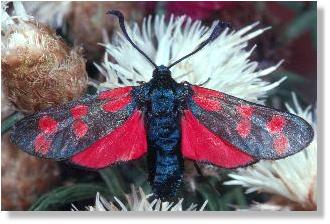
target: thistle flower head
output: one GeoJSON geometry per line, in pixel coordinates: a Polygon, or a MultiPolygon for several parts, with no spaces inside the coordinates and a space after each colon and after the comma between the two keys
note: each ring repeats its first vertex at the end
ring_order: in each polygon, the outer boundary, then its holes
{"type": "MultiPolygon", "coordinates": [[[[268,207],[268,205],[276,205],[281,207],[286,206],[293,210],[315,210],[317,206],[316,193],[317,163],[317,137],[315,134],[314,139],[308,147],[302,151],[292,156],[282,159],[274,161],[270,161],[264,160],[250,167],[238,169],[237,172],[228,175],[234,180],[227,181],[225,185],[241,185],[247,188],[246,193],[248,193],[256,191],[269,193],[276,196],[266,206],[258,205],[253,207],[258,208],[268,207]]],[[[313,114],[310,106],[303,110],[299,104],[295,95],[293,97],[294,107],[287,105],[289,112],[293,113],[303,118],[311,124],[315,130],[316,126],[312,119],[313,114]]]]}
{"type": "MultiPolygon", "coordinates": [[[[206,87],[227,93],[250,101],[261,102],[263,98],[269,90],[275,88],[282,80],[272,83],[263,80],[262,77],[269,74],[279,67],[281,62],[266,69],[258,69],[258,63],[248,59],[255,47],[249,50],[246,49],[249,40],[263,33],[267,28],[254,30],[258,23],[255,23],[236,31],[227,29],[215,40],[199,52],[171,68],[172,76],[178,82],[186,81],[197,85],[202,84],[206,87]]],[[[164,16],[155,16],[154,19],[150,17],[144,19],[141,29],[135,24],[128,28],[128,33],[136,44],[158,65],[163,65],[167,66],[194,50],[202,41],[208,38],[215,25],[215,22],[211,28],[201,25],[201,21],[193,21],[189,18],[185,16],[177,17],[171,16],[168,23],[165,22],[164,16]]],[[[112,88],[127,85],[139,85],[140,82],[148,82],[151,78],[154,67],[138,52],[131,46],[120,32],[114,38],[112,43],[103,44],[106,48],[106,55],[102,66],[97,65],[102,74],[106,77],[107,81],[100,86],[104,87],[112,88]]]]}
{"type": "Polygon", "coordinates": [[[28,113],[31,113],[44,108],[72,100],[78,97],[85,91],[87,84],[87,73],[85,69],[85,61],[81,54],[80,49],[76,48],[71,50],[62,39],[57,36],[54,31],[45,25],[38,22],[32,17],[27,15],[21,2],[13,2],[15,15],[6,14],[6,4],[2,4],[1,20],[2,36],[1,46],[2,54],[1,56],[2,80],[4,91],[10,101],[15,105],[18,110],[28,113]]]}
{"type": "MultiPolygon", "coordinates": [[[[114,196],[115,202],[109,202],[103,197],[98,193],[97,194],[95,200],[95,206],[88,206],[86,210],[93,211],[195,211],[197,210],[202,211],[206,207],[207,201],[204,202],[202,206],[198,210],[198,205],[192,204],[187,208],[183,208],[183,203],[182,205],[184,199],[180,199],[177,203],[171,202],[164,202],[159,199],[155,199],[150,202],[151,195],[146,195],[140,187],[137,191],[133,186],[132,189],[132,194],[126,195],[126,199],[128,204],[127,206],[120,200],[114,196]]],[[[74,205],[72,210],[78,210],[74,205]]]]}

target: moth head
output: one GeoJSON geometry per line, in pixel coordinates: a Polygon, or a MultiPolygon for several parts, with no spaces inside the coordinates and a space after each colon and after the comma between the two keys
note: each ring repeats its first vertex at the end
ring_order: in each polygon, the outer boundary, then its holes
{"type": "Polygon", "coordinates": [[[123,14],[120,11],[116,10],[110,10],[106,13],[108,14],[115,15],[118,19],[119,20],[119,24],[125,37],[137,51],[138,51],[153,65],[155,69],[153,73],[153,76],[158,75],[164,76],[164,77],[171,74],[169,69],[183,60],[191,56],[199,51],[203,48],[208,44],[215,40],[226,28],[230,28],[231,27],[229,23],[224,22],[220,22],[215,26],[210,35],[207,39],[198,45],[197,48],[190,53],[176,61],[168,66],[167,67],[163,65],[157,66],[151,59],[151,58],[146,55],[146,53],[141,50],[131,39],[128,34],[126,30],[124,18],[123,14]]]}
{"type": "Polygon", "coordinates": [[[159,65],[161,66],[157,66],[154,70],[153,73],[153,77],[165,77],[163,78],[170,76],[171,76],[171,72],[168,67],[167,67],[163,65],[159,65]]]}

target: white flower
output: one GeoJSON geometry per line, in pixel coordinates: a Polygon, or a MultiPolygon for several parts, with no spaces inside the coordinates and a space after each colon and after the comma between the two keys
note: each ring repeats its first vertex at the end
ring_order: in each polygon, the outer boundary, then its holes
{"type": "Polygon", "coordinates": [[[29,2],[31,1],[27,2],[23,2],[24,6],[28,12],[36,17],[38,21],[43,23],[45,24],[49,24],[53,27],[60,27],[64,25],[65,17],[67,16],[71,9],[72,3],[71,1],[67,1],[45,2],[35,1],[29,2]]]}
{"type": "MultiPolygon", "coordinates": [[[[118,198],[114,197],[117,205],[115,203],[109,202],[105,199],[98,193],[97,193],[94,206],[88,206],[86,210],[93,211],[196,211],[198,206],[196,204],[192,204],[187,208],[183,208],[182,201],[183,203],[183,199],[180,199],[178,203],[168,202],[163,202],[159,199],[155,199],[150,202],[148,200],[151,195],[146,195],[140,187],[138,193],[132,186],[132,193],[129,195],[125,195],[128,203],[128,207],[121,201],[118,198]]],[[[203,211],[208,201],[205,201],[198,211],[203,211]]],[[[78,210],[74,205],[73,206],[73,210],[78,210]]]]}
{"type": "MultiPolygon", "coordinates": [[[[268,28],[252,30],[259,24],[255,23],[236,31],[226,30],[214,41],[199,52],[175,66],[171,69],[172,75],[177,82],[187,81],[193,84],[205,84],[202,86],[224,92],[250,101],[262,103],[262,99],[266,96],[267,92],[280,84],[283,79],[273,83],[269,83],[261,78],[270,74],[280,66],[281,62],[264,70],[257,70],[258,63],[249,59],[250,56],[255,47],[249,50],[246,49],[249,40],[263,33],[268,28]]],[[[155,16],[153,22],[151,17],[145,18],[141,30],[136,23],[133,27],[128,27],[128,33],[135,43],[158,65],[162,64],[166,66],[192,51],[204,40],[209,36],[215,24],[210,28],[201,25],[201,21],[193,21],[185,16],[177,17],[172,16],[167,24],[163,16],[155,16]]],[[[105,43],[106,53],[103,66],[97,65],[102,74],[106,77],[106,82],[101,85],[101,87],[115,88],[115,87],[128,85],[138,85],[142,81],[146,82],[150,80],[152,76],[153,66],[135,49],[130,44],[119,31],[111,43],[105,43]]]]}
{"type": "Polygon", "coordinates": [[[9,54],[9,52],[16,52],[18,48],[31,48],[35,50],[44,50],[49,40],[49,36],[45,35],[45,31],[41,32],[41,31],[33,17],[27,14],[21,2],[17,2],[13,2],[14,11],[13,15],[8,15],[6,11],[7,6],[7,2],[2,2],[1,13],[1,24],[2,36],[1,47],[4,55],[9,54]]]}
{"type": "MultiPolygon", "coordinates": [[[[292,210],[295,208],[310,210],[315,210],[317,206],[316,194],[317,162],[317,141],[316,130],[314,139],[308,147],[302,151],[292,156],[280,160],[272,161],[262,161],[250,167],[238,169],[236,173],[229,174],[230,177],[234,179],[224,183],[227,185],[241,185],[247,188],[246,193],[255,192],[253,191],[270,193],[288,199],[292,210]]],[[[312,120],[312,114],[310,106],[303,110],[299,104],[295,95],[293,95],[294,109],[287,104],[288,111],[295,114],[303,118],[311,124],[315,131],[316,125],[312,120]]]]}
{"type": "Polygon", "coordinates": [[[15,28],[15,19],[18,20],[27,20],[31,17],[29,16],[28,16],[21,2],[13,2],[13,11],[12,15],[9,15],[6,10],[7,10],[9,1],[2,1],[1,4],[1,28],[2,34],[8,32],[9,29],[14,26],[15,28]]]}
{"type": "Polygon", "coordinates": [[[291,211],[292,208],[287,205],[280,205],[272,202],[269,202],[265,203],[255,203],[252,205],[247,209],[237,209],[241,211],[247,211],[245,210],[252,211],[291,211]]]}
{"type": "Polygon", "coordinates": [[[16,16],[10,16],[6,11],[8,7],[8,1],[1,1],[1,26],[2,32],[4,31],[6,32],[8,28],[8,26],[12,26],[15,24],[14,19],[20,19],[27,20],[32,17],[28,15],[27,14],[21,2],[14,1],[13,3],[13,7],[14,11],[13,14],[16,16]]]}

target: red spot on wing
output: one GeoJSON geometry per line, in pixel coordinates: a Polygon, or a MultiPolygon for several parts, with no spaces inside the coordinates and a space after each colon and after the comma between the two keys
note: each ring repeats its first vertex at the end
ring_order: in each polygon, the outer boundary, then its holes
{"type": "Polygon", "coordinates": [[[78,105],[74,107],[70,110],[72,115],[74,119],[76,119],[80,118],[84,116],[88,113],[88,106],[84,105],[78,105]]]}
{"type": "Polygon", "coordinates": [[[83,151],[75,155],[71,158],[71,162],[83,166],[91,168],[102,168],[121,161],[126,161],[140,158],[142,156],[147,152],[147,147],[146,134],[143,117],[140,111],[136,110],[133,114],[124,124],[117,128],[115,130],[93,144],[83,151]]]}
{"type": "Polygon", "coordinates": [[[245,105],[241,105],[236,107],[237,110],[240,114],[242,118],[245,118],[250,119],[253,113],[253,108],[251,106],[245,105]]]}
{"type": "Polygon", "coordinates": [[[251,130],[251,118],[253,114],[253,109],[251,106],[247,105],[240,105],[236,107],[237,112],[240,114],[240,121],[237,126],[236,129],[238,133],[241,137],[245,138],[250,134],[251,130]]]}
{"type": "Polygon", "coordinates": [[[220,92],[213,90],[197,86],[192,86],[192,88],[194,92],[197,96],[212,97],[219,98],[223,98],[224,94],[220,92]]]}
{"type": "Polygon", "coordinates": [[[131,102],[132,98],[130,95],[128,95],[120,99],[114,100],[110,100],[105,103],[102,108],[107,112],[115,112],[121,109],[126,106],[131,102]]]}
{"type": "Polygon", "coordinates": [[[267,128],[270,133],[280,133],[284,127],[286,123],[286,119],[283,117],[279,115],[274,115],[276,116],[272,116],[271,120],[267,123],[267,128]]]}
{"type": "Polygon", "coordinates": [[[57,128],[58,122],[51,117],[47,115],[39,119],[38,125],[39,129],[46,134],[52,134],[56,132],[57,128]]]}
{"type": "Polygon", "coordinates": [[[221,105],[219,101],[220,100],[214,99],[203,97],[195,96],[194,94],[193,99],[196,103],[197,104],[201,107],[206,110],[213,111],[218,111],[222,109],[221,105]]]}
{"type": "Polygon", "coordinates": [[[226,168],[235,168],[241,166],[247,165],[255,161],[253,157],[237,148],[235,146],[224,140],[210,131],[196,119],[190,111],[185,111],[181,123],[182,131],[182,135],[181,148],[183,156],[187,158],[199,161],[204,161],[209,162],[218,166],[226,168]]]}
{"type": "Polygon", "coordinates": [[[50,141],[46,139],[45,135],[43,135],[42,133],[40,134],[35,138],[34,142],[35,152],[38,152],[42,154],[46,154],[50,148],[51,143],[50,141]]]}
{"type": "Polygon", "coordinates": [[[88,130],[88,125],[81,120],[76,120],[75,122],[74,120],[73,126],[73,130],[75,135],[79,138],[83,137],[87,132],[88,130]]]}
{"type": "Polygon", "coordinates": [[[129,86],[128,87],[124,87],[118,88],[111,90],[105,91],[100,93],[99,98],[100,99],[113,99],[122,97],[122,96],[127,94],[131,91],[133,87],[129,86]]]}
{"type": "Polygon", "coordinates": [[[238,133],[241,137],[245,138],[250,134],[251,130],[251,121],[246,119],[244,119],[237,125],[236,129],[238,133]]]}
{"type": "Polygon", "coordinates": [[[279,135],[274,137],[273,141],[273,145],[274,149],[278,152],[277,153],[281,155],[281,154],[285,153],[288,148],[289,148],[289,144],[288,140],[286,136],[282,134],[279,135]]]}

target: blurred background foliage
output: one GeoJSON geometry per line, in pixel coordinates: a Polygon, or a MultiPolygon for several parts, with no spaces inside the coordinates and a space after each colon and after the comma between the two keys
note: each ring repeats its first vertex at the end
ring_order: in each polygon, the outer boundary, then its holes
{"type": "MultiPolygon", "coordinates": [[[[251,47],[256,43],[257,47],[253,54],[252,59],[258,61],[261,69],[275,64],[284,59],[284,64],[267,79],[274,81],[286,76],[287,80],[277,88],[270,93],[267,104],[277,108],[283,109],[283,102],[291,102],[291,92],[295,91],[303,104],[315,104],[316,98],[317,69],[316,71],[317,55],[317,19],[316,2],[176,2],[139,2],[139,7],[130,7],[126,10],[135,10],[144,16],[150,14],[180,15],[185,14],[195,19],[202,20],[205,25],[210,25],[212,21],[220,19],[232,23],[234,28],[238,29],[256,21],[260,21],[260,27],[273,27],[269,31],[250,42],[251,47]]],[[[96,192],[100,192],[104,197],[113,202],[113,195],[125,202],[125,194],[130,193],[130,185],[141,186],[147,195],[152,192],[147,181],[147,175],[146,160],[124,163],[97,172],[79,169],[60,161],[57,165],[59,170],[53,185],[32,193],[36,196],[29,201],[23,200],[30,192],[18,187],[13,189],[5,184],[10,180],[4,179],[11,177],[5,175],[6,167],[2,166],[2,210],[70,210],[72,203],[79,209],[83,209],[88,205],[94,205],[96,192]]],[[[197,172],[192,162],[186,160],[185,185],[179,193],[179,198],[184,197],[184,206],[188,207],[192,203],[203,204],[204,200],[208,200],[206,210],[233,210],[237,208],[244,208],[253,201],[262,202],[267,199],[267,195],[253,193],[246,195],[242,187],[224,186],[223,182],[228,179],[226,175],[228,171],[202,166],[201,172],[197,172]]],[[[8,116],[2,118],[1,134],[3,138],[13,124],[23,116],[16,112],[8,116]]],[[[69,42],[74,43],[65,33],[63,29],[73,29],[66,23],[61,27],[57,27],[57,32],[69,42]]],[[[90,77],[98,77],[93,61],[88,61],[88,73],[90,77]]],[[[27,186],[38,185],[43,185],[42,181],[50,181],[46,179],[35,181],[26,180],[29,177],[19,180],[28,182],[27,186]]],[[[24,162],[17,159],[16,163],[23,163],[18,166],[24,166],[24,162]]],[[[49,169],[40,175],[48,175],[49,169]]],[[[2,140],[2,148],[7,146],[2,140]]],[[[2,149],[2,160],[5,154],[2,149]]],[[[125,7],[125,3],[121,3],[121,7],[125,7]]],[[[25,169],[32,169],[26,165],[25,169]]],[[[103,8],[105,12],[109,8],[103,8]]],[[[37,164],[28,164],[32,166],[37,164]]]]}

